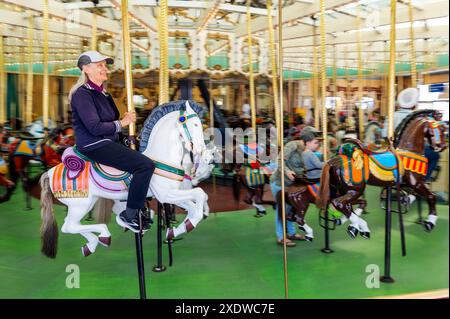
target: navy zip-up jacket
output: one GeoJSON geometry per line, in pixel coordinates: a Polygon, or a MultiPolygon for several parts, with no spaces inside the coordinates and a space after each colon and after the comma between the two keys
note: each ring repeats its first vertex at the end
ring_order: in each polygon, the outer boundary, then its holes
{"type": "Polygon", "coordinates": [[[119,138],[118,134],[121,130],[119,118],[119,112],[111,96],[105,91],[101,91],[95,88],[88,82],[79,88],[72,96],[71,104],[72,110],[72,121],[75,133],[77,148],[81,151],[91,151],[111,142],[117,142],[119,138]]]}

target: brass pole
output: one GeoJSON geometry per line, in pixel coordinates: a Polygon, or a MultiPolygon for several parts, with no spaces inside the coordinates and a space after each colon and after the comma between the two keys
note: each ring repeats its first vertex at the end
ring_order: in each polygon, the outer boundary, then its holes
{"type": "Polygon", "coordinates": [[[91,49],[92,51],[96,51],[97,49],[97,16],[94,12],[93,16],[92,25],[92,30],[91,45],[91,49]]]}
{"type": "Polygon", "coordinates": [[[3,26],[0,26],[0,123],[2,123],[3,124],[6,120],[6,93],[5,95],[6,89],[6,76],[4,62],[3,41],[3,26]]]}
{"type": "Polygon", "coordinates": [[[44,0],[43,21],[43,102],[42,106],[43,110],[43,124],[45,128],[48,128],[49,106],[49,85],[48,62],[48,31],[49,15],[48,0],[44,0]]]}
{"type": "Polygon", "coordinates": [[[314,107],[314,126],[318,131],[320,128],[320,109],[318,99],[318,74],[317,70],[318,66],[317,55],[317,47],[316,24],[316,19],[317,18],[313,17],[313,55],[312,78],[313,99],[314,107]]]}
{"type": "Polygon", "coordinates": [[[337,84],[337,69],[336,50],[336,45],[333,45],[333,83],[334,87],[333,90],[333,94],[335,98],[335,117],[336,125],[338,125],[339,121],[339,106],[337,102],[338,89],[337,84]]]}
{"type": "Polygon", "coordinates": [[[393,140],[394,134],[394,112],[395,104],[394,106],[395,98],[395,67],[396,37],[396,0],[391,0],[391,9],[390,42],[390,56],[388,76],[388,138],[393,140]]]}
{"type": "Polygon", "coordinates": [[[363,85],[362,63],[361,42],[361,33],[360,29],[361,27],[359,6],[357,6],[357,15],[356,19],[357,29],[357,43],[358,65],[358,91],[357,98],[359,125],[359,139],[364,141],[364,111],[362,107],[363,85]]]}
{"type": "MultiPolygon", "coordinates": [[[[122,27],[123,42],[124,60],[125,78],[127,97],[127,108],[128,112],[134,111],[133,96],[133,88],[131,64],[131,46],[129,29],[128,10],[128,0],[122,0],[121,3],[122,27]]],[[[134,138],[135,135],[135,124],[131,123],[129,126],[129,135],[134,138]]],[[[136,146],[134,143],[133,138],[131,138],[132,144],[131,142],[130,146],[134,150],[136,146]]]]}
{"type": "MultiPolygon", "coordinates": [[[[210,127],[213,131],[214,129],[214,107],[213,100],[214,102],[213,95],[212,81],[210,76],[209,83],[209,99],[210,111],[210,127]]],[[[216,178],[215,174],[212,174],[213,188],[213,194],[216,195],[216,178]]]]}
{"type": "MultiPolygon", "coordinates": [[[[288,299],[288,280],[287,257],[286,234],[286,226],[285,203],[285,178],[284,173],[285,169],[284,156],[284,151],[283,136],[281,134],[280,153],[281,161],[280,159],[281,181],[281,206],[282,214],[283,236],[283,255],[284,277],[285,298],[288,299]]],[[[279,64],[279,90],[280,106],[279,110],[280,116],[280,128],[279,132],[283,134],[284,130],[283,111],[284,110],[283,103],[283,49],[282,44],[283,40],[282,23],[282,9],[283,1],[279,0],[278,3],[278,54],[279,64]]]]}
{"type": "Polygon", "coordinates": [[[413,24],[414,22],[413,17],[413,13],[412,0],[409,0],[408,7],[409,18],[410,24],[410,52],[411,74],[411,87],[416,88],[417,86],[417,79],[416,60],[416,55],[414,41],[415,41],[414,34],[414,29],[413,24]]]}
{"type": "Polygon", "coordinates": [[[352,94],[352,87],[350,83],[350,69],[348,63],[348,48],[346,45],[344,49],[344,54],[346,74],[346,109],[347,113],[346,116],[347,120],[346,120],[348,125],[350,123],[350,119],[353,115],[353,105],[351,104],[352,94]]]}
{"type": "Polygon", "coordinates": [[[169,82],[168,59],[169,55],[168,48],[168,0],[160,0],[158,23],[158,33],[160,45],[160,59],[159,82],[159,104],[163,104],[169,102],[169,82]]]}
{"type": "Polygon", "coordinates": [[[255,89],[253,69],[252,46],[251,20],[250,5],[251,1],[247,0],[247,10],[246,14],[247,20],[247,34],[248,50],[249,72],[249,85],[250,95],[251,117],[251,121],[252,129],[254,137],[256,137],[256,116],[255,93],[255,89]]]}
{"type": "Polygon", "coordinates": [[[327,120],[326,97],[326,67],[325,36],[325,0],[320,0],[320,21],[321,43],[321,87],[322,121],[323,145],[323,155],[324,161],[328,161],[328,132],[327,134],[328,126],[327,120]]]}
{"type": "Polygon", "coordinates": [[[32,118],[33,96],[33,19],[30,15],[28,22],[28,46],[27,50],[28,56],[27,84],[26,95],[26,104],[25,119],[25,123],[28,124],[32,122],[32,118]]]}
{"type": "Polygon", "coordinates": [[[388,88],[388,82],[389,74],[388,76],[389,71],[388,62],[388,55],[389,51],[387,50],[388,44],[387,40],[386,42],[385,40],[385,49],[386,49],[384,53],[383,80],[383,87],[384,85],[383,92],[384,94],[383,98],[382,115],[387,116],[388,94],[387,92],[388,88]]]}
{"type": "MultiPolygon", "coordinates": [[[[268,25],[269,41],[269,46],[271,62],[272,76],[273,97],[276,128],[280,128],[279,105],[278,89],[277,78],[277,71],[276,56],[274,38],[274,31],[272,15],[272,0],[268,0],[267,3],[268,25]]],[[[279,145],[282,141],[282,136],[279,134],[277,134],[277,141],[279,145]]]]}

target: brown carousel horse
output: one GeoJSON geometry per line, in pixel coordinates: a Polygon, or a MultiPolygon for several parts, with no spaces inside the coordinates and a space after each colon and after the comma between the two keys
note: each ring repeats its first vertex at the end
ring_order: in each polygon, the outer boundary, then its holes
{"type": "Polygon", "coordinates": [[[323,168],[319,193],[318,205],[322,210],[334,209],[344,214],[351,222],[347,232],[353,238],[359,233],[366,238],[370,238],[370,231],[365,221],[354,213],[351,205],[363,195],[366,185],[371,185],[384,187],[389,186],[401,186],[407,188],[414,194],[428,201],[429,207],[429,215],[423,225],[426,231],[431,231],[437,222],[436,205],[436,196],[430,191],[425,183],[425,177],[427,169],[427,160],[424,156],[425,141],[429,143],[433,149],[440,152],[447,147],[444,137],[444,127],[440,121],[441,113],[431,110],[420,110],[412,113],[406,117],[396,129],[394,145],[384,149],[363,145],[358,139],[347,139],[348,142],[340,147],[338,155],[328,161],[323,168]]]}
{"type": "Polygon", "coordinates": [[[7,175],[8,171],[8,167],[6,162],[3,158],[3,154],[7,154],[8,144],[8,140],[10,136],[10,133],[4,125],[0,124],[0,203],[8,201],[12,194],[15,186],[15,183],[8,179],[7,175]]]}

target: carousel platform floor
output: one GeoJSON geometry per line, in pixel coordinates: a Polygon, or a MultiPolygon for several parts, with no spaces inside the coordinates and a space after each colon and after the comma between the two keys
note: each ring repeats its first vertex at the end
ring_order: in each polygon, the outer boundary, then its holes
{"type": "MultiPolygon", "coordinates": [[[[317,210],[311,207],[307,218],[308,224],[315,229],[315,242],[299,242],[297,247],[288,248],[289,298],[367,298],[415,293],[449,288],[449,215],[448,206],[438,205],[439,217],[437,226],[432,233],[425,233],[421,226],[414,223],[417,217],[415,206],[405,217],[407,256],[401,257],[397,216],[393,215],[392,275],[397,282],[390,284],[381,283],[379,288],[366,288],[366,266],[378,265],[382,275],[384,250],[384,215],[378,205],[378,188],[368,188],[369,214],[362,216],[367,220],[372,231],[372,239],[366,240],[360,237],[353,240],[348,237],[345,225],[331,232],[333,254],[324,254],[319,251],[323,246],[323,231],[318,225],[317,210]]],[[[191,233],[186,235],[174,245],[174,265],[162,273],[155,273],[150,270],[156,261],[156,228],[151,229],[144,237],[147,294],[149,298],[284,298],[282,246],[276,244],[274,236],[274,211],[269,207],[267,216],[258,219],[253,217],[255,210],[249,209],[223,214],[214,212],[191,233]]],[[[86,258],[81,255],[80,247],[84,244],[84,238],[78,235],[60,234],[58,257],[53,261],[41,255],[39,232],[40,222],[39,201],[32,199],[32,211],[25,211],[24,195],[19,189],[9,202],[0,204],[0,298],[139,298],[134,237],[130,232],[124,233],[113,221],[108,225],[112,235],[112,247],[98,246],[96,253],[86,258]],[[78,264],[80,271],[80,288],[66,289],[66,267],[71,264],[78,264]]],[[[59,228],[65,216],[63,207],[55,207],[59,228]]],[[[167,267],[167,250],[164,248],[164,262],[167,267]]]]}

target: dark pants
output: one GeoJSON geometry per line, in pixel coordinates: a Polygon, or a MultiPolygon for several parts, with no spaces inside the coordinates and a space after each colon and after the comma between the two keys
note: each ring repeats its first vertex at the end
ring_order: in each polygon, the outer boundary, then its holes
{"type": "Polygon", "coordinates": [[[129,189],[127,204],[127,207],[133,209],[140,209],[144,207],[146,196],[149,186],[150,180],[153,174],[155,167],[154,163],[147,157],[138,152],[128,148],[118,143],[107,143],[107,144],[94,150],[82,153],[92,160],[104,165],[110,166],[120,170],[122,170],[132,174],[133,176],[129,189]]]}

